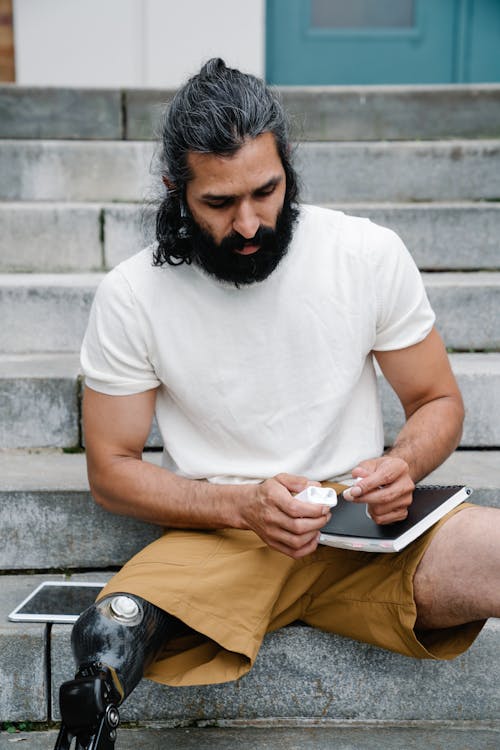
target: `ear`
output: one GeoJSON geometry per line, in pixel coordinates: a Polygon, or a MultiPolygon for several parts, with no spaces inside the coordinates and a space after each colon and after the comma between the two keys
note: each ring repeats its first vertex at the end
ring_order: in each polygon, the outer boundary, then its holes
{"type": "Polygon", "coordinates": [[[168,177],[164,176],[163,175],[162,180],[163,182],[168,191],[174,191],[176,190],[176,186],[168,177]]]}

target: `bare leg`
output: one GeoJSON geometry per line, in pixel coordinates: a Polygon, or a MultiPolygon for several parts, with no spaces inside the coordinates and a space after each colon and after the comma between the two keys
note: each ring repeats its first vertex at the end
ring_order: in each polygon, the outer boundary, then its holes
{"type": "Polygon", "coordinates": [[[444,628],[493,617],[500,617],[500,509],[475,507],[463,510],[450,518],[436,534],[417,568],[414,579],[414,592],[417,609],[417,628],[425,630],[444,628]]]}

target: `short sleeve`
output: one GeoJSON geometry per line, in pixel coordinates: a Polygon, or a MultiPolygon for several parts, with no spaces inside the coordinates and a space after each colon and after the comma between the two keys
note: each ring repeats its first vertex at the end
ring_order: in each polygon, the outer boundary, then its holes
{"type": "Polygon", "coordinates": [[[435,321],[435,315],[430,305],[420,273],[408,250],[400,238],[391,230],[378,226],[373,250],[376,263],[375,275],[377,308],[376,336],[373,349],[379,351],[400,349],[419,343],[430,333],[435,321]]]}
{"type": "Polygon", "coordinates": [[[151,364],[147,343],[148,337],[146,323],[128,282],[119,269],[114,269],[104,279],[99,286],[92,305],[87,329],[84,338],[81,351],[81,364],[87,385],[94,390],[110,395],[131,395],[157,387],[160,383],[151,364]]]}

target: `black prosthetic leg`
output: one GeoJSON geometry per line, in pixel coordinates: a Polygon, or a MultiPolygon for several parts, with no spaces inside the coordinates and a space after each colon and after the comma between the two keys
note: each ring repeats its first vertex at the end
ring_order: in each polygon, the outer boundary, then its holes
{"type": "Polygon", "coordinates": [[[116,594],[105,598],[89,608],[80,616],[72,631],[72,642],[73,652],[78,668],[75,679],[63,684],[60,689],[61,727],[54,750],[70,750],[75,739],[75,750],[113,750],[119,721],[118,705],[131,693],[142,677],[145,670],[158,654],[165,642],[179,630],[180,623],[172,616],[141,598],[127,594],[116,594]]]}

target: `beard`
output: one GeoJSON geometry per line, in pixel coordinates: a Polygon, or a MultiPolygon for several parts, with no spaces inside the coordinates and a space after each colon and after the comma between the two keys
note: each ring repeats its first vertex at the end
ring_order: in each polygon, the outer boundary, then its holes
{"type": "Polygon", "coordinates": [[[274,271],[286,254],[293,234],[293,229],[299,213],[295,205],[285,196],[284,204],[277,218],[275,230],[262,224],[253,238],[249,239],[234,231],[219,243],[190,216],[189,236],[192,254],[192,262],[209,275],[219,280],[232,283],[236,286],[247,285],[264,280],[274,271]],[[247,245],[257,245],[260,249],[249,255],[242,255],[238,252],[247,245]]]}

